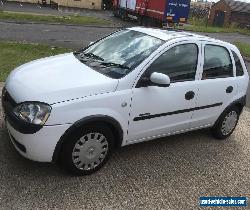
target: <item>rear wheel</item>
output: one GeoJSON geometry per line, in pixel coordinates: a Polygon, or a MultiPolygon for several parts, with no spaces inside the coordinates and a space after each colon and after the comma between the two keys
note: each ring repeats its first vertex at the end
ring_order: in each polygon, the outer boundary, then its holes
{"type": "Polygon", "coordinates": [[[234,106],[230,108],[225,112],[223,113],[216,124],[212,129],[212,133],[214,137],[220,139],[224,139],[228,137],[232,134],[236,127],[238,122],[240,113],[239,109],[235,106],[234,106]]]}
{"type": "Polygon", "coordinates": [[[104,124],[98,124],[92,125],[85,126],[80,129],[73,134],[72,138],[67,140],[63,145],[61,153],[61,163],[64,168],[69,172],[75,175],[86,175],[91,174],[96,171],[100,169],[108,160],[113,149],[113,142],[114,138],[112,133],[109,127],[104,124]]]}

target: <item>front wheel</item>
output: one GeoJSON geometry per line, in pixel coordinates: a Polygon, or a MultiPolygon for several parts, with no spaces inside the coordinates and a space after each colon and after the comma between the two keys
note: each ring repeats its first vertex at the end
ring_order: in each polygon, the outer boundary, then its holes
{"type": "Polygon", "coordinates": [[[239,109],[235,106],[229,108],[226,112],[222,114],[218,120],[218,121],[212,129],[212,133],[215,138],[220,139],[225,139],[231,135],[235,129],[237,125],[239,118],[240,113],[239,109]]]}
{"type": "Polygon", "coordinates": [[[106,163],[110,156],[111,152],[113,149],[113,142],[114,138],[112,132],[109,127],[104,124],[97,124],[85,126],[80,129],[73,134],[71,138],[66,141],[63,145],[61,152],[61,163],[64,168],[69,172],[74,175],[88,175],[93,173],[98,170],[106,163]]]}

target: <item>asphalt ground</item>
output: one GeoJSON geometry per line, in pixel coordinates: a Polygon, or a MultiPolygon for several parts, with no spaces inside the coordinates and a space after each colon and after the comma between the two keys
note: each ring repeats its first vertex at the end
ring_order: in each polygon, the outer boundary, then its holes
{"type": "MultiPolygon", "coordinates": [[[[78,49],[88,44],[92,41],[94,41],[119,29],[119,27],[106,27],[104,26],[100,27],[80,26],[66,25],[44,24],[32,24],[28,23],[24,24],[23,23],[7,22],[0,21],[0,40],[25,41],[29,42],[44,43],[56,46],[60,46],[69,47],[76,49],[78,49]]],[[[212,37],[233,43],[236,41],[239,41],[245,43],[250,43],[250,36],[244,35],[237,33],[199,33],[199,34],[212,37]]]]}
{"type": "Polygon", "coordinates": [[[47,44],[55,46],[60,46],[67,47],[75,49],[79,49],[89,44],[90,42],[100,38],[118,29],[116,28],[109,28],[74,26],[57,25],[35,24],[20,24],[12,23],[0,22],[0,40],[19,41],[40,43],[47,44]]]}

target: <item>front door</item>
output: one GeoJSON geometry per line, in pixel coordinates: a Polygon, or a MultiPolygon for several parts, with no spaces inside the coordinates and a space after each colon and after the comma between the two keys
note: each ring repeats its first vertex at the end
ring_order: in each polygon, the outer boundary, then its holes
{"type": "Polygon", "coordinates": [[[140,83],[140,79],[137,85],[133,90],[130,116],[127,143],[143,141],[149,139],[171,134],[177,132],[181,132],[189,128],[192,114],[196,103],[196,95],[198,92],[198,87],[196,79],[197,64],[200,62],[200,58],[199,51],[200,47],[199,43],[187,43],[174,46],[165,52],[152,62],[141,78],[149,77],[153,72],[164,73],[170,77],[171,83],[169,87],[150,86],[144,87],[140,83]]]}

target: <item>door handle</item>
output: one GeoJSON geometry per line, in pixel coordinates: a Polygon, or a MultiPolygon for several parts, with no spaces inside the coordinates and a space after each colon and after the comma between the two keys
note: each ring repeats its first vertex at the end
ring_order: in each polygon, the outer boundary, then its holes
{"type": "Polygon", "coordinates": [[[226,92],[227,93],[232,93],[233,92],[233,88],[234,87],[231,86],[227,87],[226,92]]]}
{"type": "Polygon", "coordinates": [[[185,94],[185,98],[186,100],[190,100],[194,98],[195,94],[193,91],[190,91],[185,94]]]}

